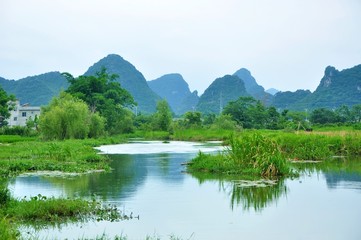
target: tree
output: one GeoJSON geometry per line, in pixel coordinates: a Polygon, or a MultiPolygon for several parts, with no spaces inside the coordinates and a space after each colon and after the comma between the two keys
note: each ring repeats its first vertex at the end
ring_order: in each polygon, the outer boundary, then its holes
{"type": "Polygon", "coordinates": [[[186,127],[200,127],[202,123],[201,118],[201,113],[199,112],[186,112],[184,115],[184,123],[186,127]]]}
{"type": "Polygon", "coordinates": [[[10,116],[10,110],[12,110],[13,105],[8,103],[11,101],[13,101],[15,100],[15,96],[12,95],[8,96],[4,89],[0,86],[0,127],[6,126],[7,125],[7,121],[6,121],[10,116]]]}
{"type": "Polygon", "coordinates": [[[336,123],[337,121],[337,117],[336,113],[331,110],[324,108],[319,108],[314,110],[313,110],[310,117],[310,121],[313,123],[323,124],[332,123],[336,123]]]}
{"type": "Polygon", "coordinates": [[[156,111],[156,112],[153,116],[153,129],[155,130],[168,131],[172,120],[172,114],[169,106],[166,100],[161,100],[157,102],[156,111]]]}
{"type": "Polygon", "coordinates": [[[120,86],[120,83],[115,81],[118,76],[114,74],[112,75],[108,75],[104,67],[100,72],[97,72],[95,76],[80,76],[76,78],[67,73],[62,73],[67,79],[69,81],[70,85],[66,92],[67,92],[87,103],[91,112],[99,112],[100,115],[106,119],[106,129],[111,133],[119,133],[132,131],[132,127],[129,126],[129,121],[132,121],[131,115],[127,109],[132,107],[136,104],[130,93],[120,86]]]}
{"type": "Polygon", "coordinates": [[[237,129],[237,123],[233,120],[231,115],[226,114],[222,114],[218,116],[217,116],[214,122],[211,126],[211,129],[220,129],[229,130],[233,130],[237,129]]]}
{"type": "Polygon", "coordinates": [[[97,137],[102,134],[105,120],[96,113],[92,113],[85,102],[72,96],[72,95],[63,92],[57,97],[53,98],[50,104],[46,107],[42,107],[42,115],[40,116],[39,127],[42,134],[45,139],[60,139],[60,140],[73,138],[80,139],[88,137],[97,137]]]}
{"type": "Polygon", "coordinates": [[[225,115],[229,114],[233,119],[235,121],[242,126],[246,128],[250,127],[251,123],[251,119],[249,115],[248,111],[251,105],[253,105],[256,101],[254,98],[250,97],[241,97],[235,101],[232,101],[227,104],[223,111],[224,116],[225,115]]]}
{"type": "Polygon", "coordinates": [[[351,109],[351,121],[357,123],[361,122],[361,104],[355,104],[357,105],[353,105],[351,109]]]}
{"type": "Polygon", "coordinates": [[[277,129],[279,128],[280,120],[280,115],[277,111],[275,107],[270,107],[267,109],[267,113],[266,124],[267,129],[277,129]]]}
{"type": "Polygon", "coordinates": [[[349,107],[345,105],[343,105],[339,107],[335,110],[335,112],[337,116],[337,121],[343,123],[350,122],[351,120],[351,113],[349,107]]]}

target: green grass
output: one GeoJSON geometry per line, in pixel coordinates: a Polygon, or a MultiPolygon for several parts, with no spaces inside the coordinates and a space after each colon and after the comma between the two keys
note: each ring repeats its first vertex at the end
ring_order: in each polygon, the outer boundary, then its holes
{"type": "Polygon", "coordinates": [[[230,174],[251,175],[268,177],[273,176],[280,176],[292,174],[290,163],[286,160],[326,160],[334,156],[361,156],[361,131],[333,132],[318,132],[310,133],[257,130],[250,130],[248,131],[238,132],[236,136],[228,138],[225,142],[229,144],[229,150],[221,154],[213,155],[200,153],[191,163],[188,167],[188,171],[193,172],[208,172],[216,174],[230,174]]]}
{"type": "Polygon", "coordinates": [[[175,140],[192,141],[200,141],[219,140],[224,140],[228,139],[230,135],[234,133],[234,131],[233,130],[213,129],[183,129],[179,130],[175,130],[173,134],[171,135],[171,139],[175,140]]]}
{"type": "Polygon", "coordinates": [[[112,139],[102,140],[71,140],[46,142],[34,139],[29,142],[27,138],[26,141],[17,141],[10,143],[0,145],[0,177],[4,177],[13,176],[23,172],[40,171],[51,171],[74,172],[80,173],[95,170],[109,170],[109,165],[108,158],[103,155],[99,155],[93,147],[105,143],[112,143],[112,139]]]}
{"type": "Polygon", "coordinates": [[[15,229],[21,224],[30,225],[36,228],[40,228],[51,225],[56,226],[69,222],[87,221],[91,219],[99,221],[103,220],[112,221],[116,221],[124,219],[129,219],[129,216],[124,215],[114,206],[109,205],[104,207],[102,203],[95,200],[88,201],[80,199],[60,199],[52,197],[48,198],[39,194],[38,196],[32,197],[30,199],[24,198],[20,200],[9,197],[6,202],[1,205],[0,214],[0,237],[7,237],[2,239],[15,239],[19,236],[19,232],[15,229]]]}
{"type": "Polygon", "coordinates": [[[292,174],[290,165],[282,154],[277,143],[271,139],[259,134],[247,134],[240,137],[230,137],[230,146],[228,150],[220,154],[214,155],[199,153],[197,157],[193,159],[191,163],[188,167],[188,171],[203,171],[222,174],[233,174],[252,175],[268,177],[288,175],[292,174]]]}

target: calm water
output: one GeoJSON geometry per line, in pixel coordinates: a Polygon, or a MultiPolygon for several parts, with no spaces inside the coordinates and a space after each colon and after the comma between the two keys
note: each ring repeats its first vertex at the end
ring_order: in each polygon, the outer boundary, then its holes
{"type": "MultiPolygon", "coordinates": [[[[90,198],[94,194],[106,202],[115,204],[129,214],[139,215],[139,219],[116,222],[92,222],[84,224],[71,224],[59,229],[45,229],[36,233],[31,231],[23,237],[37,236],[41,239],[64,239],[93,238],[104,233],[109,237],[117,235],[128,236],[128,239],[143,239],[147,236],[157,236],[167,240],[172,234],[183,239],[329,239],[361,239],[361,174],[348,168],[343,162],[322,167],[318,166],[302,167],[303,172],[299,178],[280,180],[274,185],[262,187],[247,187],[239,184],[239,179],[219,179],[205,175],[195,176],[183,173],[184,168],[181,163],[188,161],[200,151],[216,151],[221,148],[211,145],[203,145],[181,142],[172,142],[168,144],[156,142],[107,146],[101,149],[106,153],[111,153],[113,171],[109,173],[97,173],[73,177],[27,176],[20,176],[9,182],[9,187],[16,197],[32,196],[40,194],[47,196],[80,197],[90,198]]],[[[350,168],[360,169],[360,160],[350,168]]]]}

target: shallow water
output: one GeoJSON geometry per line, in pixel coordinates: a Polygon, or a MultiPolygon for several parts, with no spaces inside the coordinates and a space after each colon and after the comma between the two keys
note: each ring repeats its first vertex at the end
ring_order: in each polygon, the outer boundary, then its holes
{"type": "Polygon", "coordinates": [[[80,224],[71,224],[59,229],[44,229],[38,232],[23,233],[24,237],[36,236],[41,239],[64,239],[93,238],[104,233],[109,237],[117,235],[128,236],[128,239],[143,239],[147,236],[156,236],[166,240],[172,234],[183,239],[353,239],[361,239],[361,174],[353,171],[345,171],[341,168],[314,169],[310,168],[302,173],[299,178],[281,180],[276,183],[261,187],[242,185],[239,179],[221,179],[201,174],[196,176],[184,173],[185,168],[180,164],[189,160],[201,149],[208,151],[217,151],[221,149],[211,144],[203,145],[181,142],[162,143],[157,142],[127,144],[102,148],[107,153],[111,152],[113,172],[107,173],[96,173],[85,175],[68,177],[30,176],[21,176],[14,179],[8,185],[16,197],[31,196],[40,194],[47,196],[80,197],[91,198],[94,194],[107,203],[116,204],[128,214],[139,215],[139,219],[116,222],[92,222],[80,224]],[[138,152],[133,151],[136,147],[138,152]]]}

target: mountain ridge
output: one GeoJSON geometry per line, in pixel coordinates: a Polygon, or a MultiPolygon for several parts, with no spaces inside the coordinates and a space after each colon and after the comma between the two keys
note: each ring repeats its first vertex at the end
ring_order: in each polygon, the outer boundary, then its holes
{"type": "MultiPolygon", "coordinates": [[[[188,83],[183,78],[180,74],[176,73],[163,75],[159,79],[166,77],[178,78],[177,82],[173,84],[172,80],[168,81],[164,80],[162,89],[152,89],[155,80],[147,81],[141,72],[133,65],[117,54],[110,54],[91,65],[85,73],[85,75],[94,74],[104,66],[110,74],[115,73],[120,77],[116,80],[120,82],[121,86],[130,92],[139,104],[138,109],[140,112],[151,113],[155,111],[156,102],[163,98],[167,99],[175,113],[179,115],[187,111],[200,110],[206,105],[210,105],[211,101],[214,106],[205,107],[207,112],[219,113],[220,108],[226,104],[230,100],[234,100],[240,96],[252,96],[267,105],[272,105],[279,109],[299,110],[320,108],[323,107],[332,109],[342,105],[351,106],[355,104],[360,104],[361,94],[361,64],[350,68],[339,71],[335,67],[329,66],[324,70],[324,75],[320,81],[318,86],[314,92],[300,89],[293,92],[289,91],[279,92],[273,96],[265,91],[263,87],[256,82],[256,80],[248,69],[242,68],[237,71],[232,75],[228,75],[218,78],[211,83],[206,90],[212,86],[213,95],[213,100],[206,91],[199,97],[197,91],[190,92],[188,83]],[[237,78],[220,85],[222,90],[216,90],[212,85],[218,79],[227,78],[231,76],[237,78]],[[175,96],[173,100],[170,96],[175,96]],[[182,86],[178,88],[174,86],[182,86]]],[[[52,97],[58,95],[61,89],[66,90],[69,84],[60,72],[54,71],[33,76],[29,76],[18,80],[10,80],[0,77],[0,85],[4,90],[10,94],[14,94],[23,103],[29,103],[32,105],[44,105],[48,104],[52,97]]]]}

